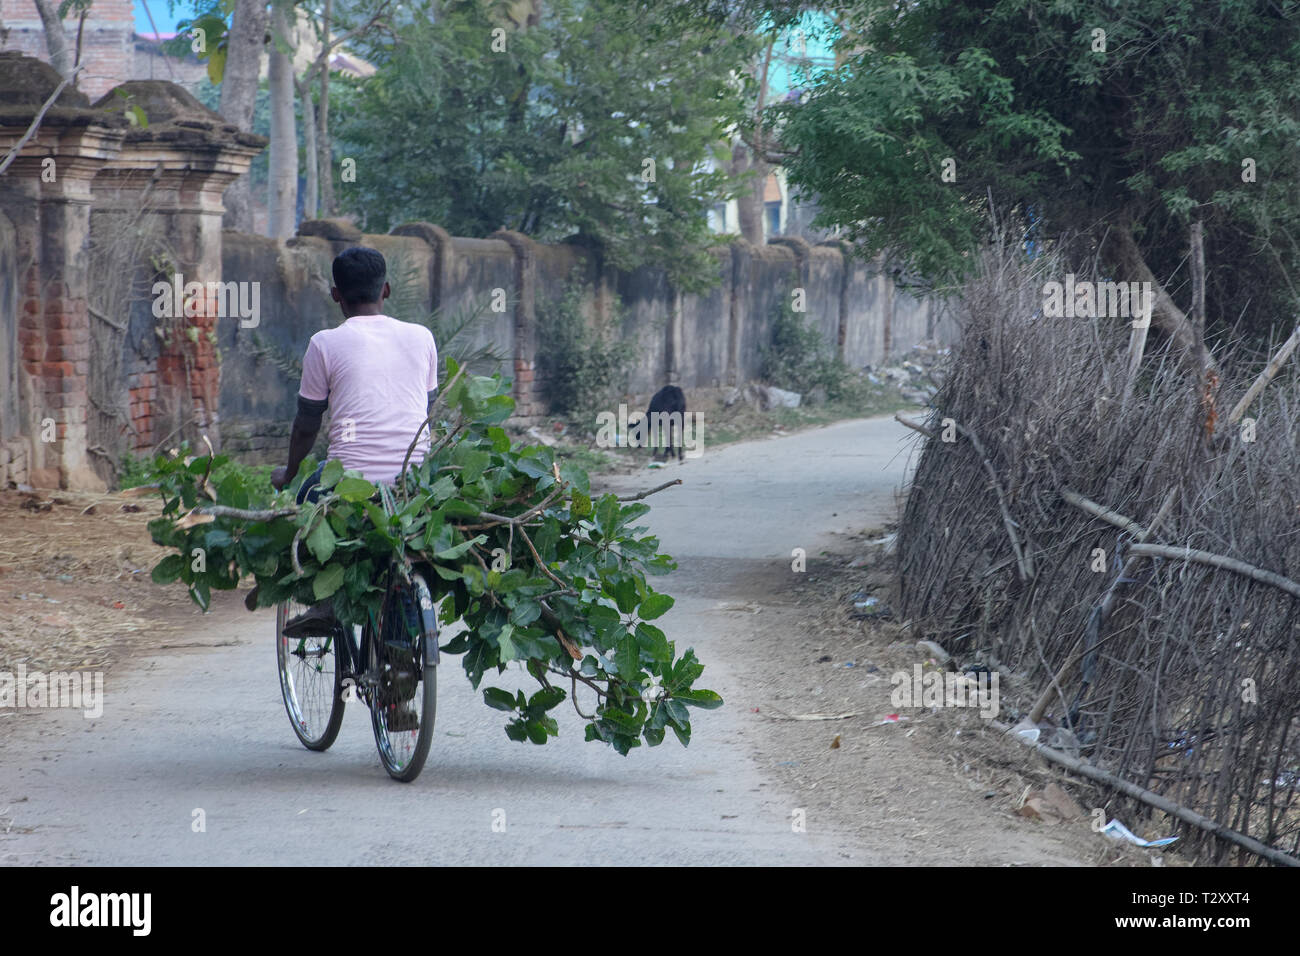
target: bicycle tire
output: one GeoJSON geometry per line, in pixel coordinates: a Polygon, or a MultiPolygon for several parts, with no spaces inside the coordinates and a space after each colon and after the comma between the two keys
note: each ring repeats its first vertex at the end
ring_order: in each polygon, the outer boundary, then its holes
{"type": "MultiPolygon", "coordinates": [[[[371,702],[372,727],[381,762],[389,776],[398,781],[408,783],[414,781],[422,771],[431,745],[436,715],[437,681],[436,649],[431,655],[429,646],[436,648],[437,632],[436,625],[431,631],[423,629],[417,642],[421,677],[415,696],[421,700],[418,731],[396,731],[404,737],[397,742],[409,746],[394,747],[394,740],[387,728],[385,710],[378,698],[371,702]],[[414,740],[409,739],[414,732],[414,740]]],[[[418,601],[432,603],[431,592],[423,575],[416,571],[411,576],[418,601]]],[[[385,622],[381,622],[381,634],[385,629],[385,622]]]]}
{"type": "Polygon", "coordinates": [[[277,606],[276,627],[277,666],[285,709],[296,736],[307,749],[320,752],[328,749],[338,736],[346,704],[342,684],[343,676],[338,655],[339,633],[329,637],[288,638],[282,632],[291,614],[291,602],[282,602],[277,606]],[[326,692],[325,681],[314,680],[313,674],[324,674],[326,660],[332,663],[333,674],[326,692]],[[327,691],[331,702],[327,714],[324,705],[324,695],[327,691]],[[307,662],[312,658],[317,662],[315,668],[307,662]]]}

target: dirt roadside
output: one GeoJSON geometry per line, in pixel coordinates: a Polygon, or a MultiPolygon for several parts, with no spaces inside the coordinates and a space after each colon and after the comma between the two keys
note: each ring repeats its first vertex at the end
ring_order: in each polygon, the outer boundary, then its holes
{"type": "Polygon", "coordinates": [[[793,573],[788,561],[750,569],[729,581],[729,597],[717,613],[731,619],[735,652],[727,654],[744,676],[748,692],[743,704],[752,718],[751,754],[763,770],[802,801],[810,828],[818,819],[858,834],[866,842],[897,848],[899,865],[1084,866],[1187,866],[1174,852],[1143,850],[1092,832],[1090,811],[1107,807],[1094,789],[1059,772],[1030,750],[992,730],[976,709],[893,707],[891,675],[934,663],[899,624],[856,609],[854,598],[870,595],[887,607],[892,570],[889,560],[866,542],[880,538],[884,528],[843,535],[843,551],[809,558],[806,573],[793,573]],[[1018,812],[1026,798],[1053,784],[1063,790],[1081,814],[1073,821],[1018,812]]]}

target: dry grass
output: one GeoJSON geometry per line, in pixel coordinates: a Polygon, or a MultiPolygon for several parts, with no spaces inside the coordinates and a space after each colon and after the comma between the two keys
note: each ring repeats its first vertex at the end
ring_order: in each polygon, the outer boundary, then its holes
{"type": "Polygon", "coordinates": [[[152,567],[167,551],[151,543],[146,524],[159,511],[156,500],[72,492],[32,493],[0,491],[0,619],[6,623],[0,633],[0,670],[12,671],[21,662],[30,670],[44,671],[106,667],[135,642],[159,643],[164,635],[178,628],[174,610],[188,603],[187,595],[155,587],[148,577],[152,567]]]}

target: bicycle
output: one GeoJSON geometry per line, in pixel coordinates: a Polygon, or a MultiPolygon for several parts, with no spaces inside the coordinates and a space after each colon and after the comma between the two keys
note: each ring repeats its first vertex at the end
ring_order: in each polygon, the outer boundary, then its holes
{"type": "Polygon", "coordinates": [[[358,699],[370,709],[372,726],[381,761],[391,778],[411,783],[421,772],[431,744],[435,717],[438,653],[436,613],[426,571],[395,564],[376,580],[386,591],[378,620],[372,614],[362,626],[359,644],[354,629],[337,624],[319,636],[288,637],[283,633],[286,623],[306,608],[290,600],[276,606],[277,659],[283,699],[294,732],[307,750],[326,751],[337,738],[347,702],[358,699]]]}

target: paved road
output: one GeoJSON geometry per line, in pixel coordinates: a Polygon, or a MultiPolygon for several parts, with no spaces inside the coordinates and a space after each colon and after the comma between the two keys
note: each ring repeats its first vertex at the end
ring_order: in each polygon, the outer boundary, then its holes
{"type": "MultiPolygon", "coordinates": [[[[321,755],[301,749],[287,724],[274,667],[271,612],[249,614],[233,599],[205,617],[194,611],[193,649],[136,658],[107,675],[104,716],[88,721],[77,712],[49,711],[7,718],[0,740],[0,864],[587,864],[802,864],[871,863],[872,849],[834,831],[792,833],[791,803],[746,757],[743,716],[731,708],[696,713],[694,742],[685,750],[672,737],[653,751],[642,747],[626,758],[581,739],[577,715],[560,713],[561,737],[541,747],[510,742],[501,730],[504,716],[485,707],[454,659],[445,657],[434,746],[422,776],[411,786],[390,781],[378,763],[365,708],[350,707],[335,747],[321,755]]],[[[906,431],[885,417],[712,450],[686,464],[617,480],[618,489],[650,487],[666,477],[683,477],[684,485],[654,496],[650,525],[683,567],[662,586],[679,600],[662,624],[680,646],[694,645],[708,668],[701,683],[726,695],[738,685],[727,658],[711,651],[710,638],[722,615],[706,613],[728,598],[728,561],[788,557],[795,546],[814,554],[834,530],[859,526],[891,508],[907,462],[900,450],[906,431]]],[[[513,669],[494,681],[508,688],[536,683],[513,669]]]]}

